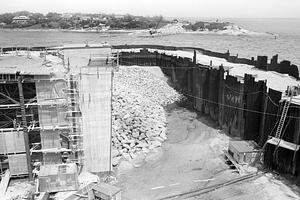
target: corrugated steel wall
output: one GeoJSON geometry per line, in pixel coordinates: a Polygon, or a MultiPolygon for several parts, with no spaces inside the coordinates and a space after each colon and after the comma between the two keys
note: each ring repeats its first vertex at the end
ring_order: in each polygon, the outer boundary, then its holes
{"type": "MultiPolygon", "coordinates": [[[[213,69],[209,66],[205,66],[198,64],[190,59],[186,59],[174,56],[156,53],[150,53],[143,49],[142,53],[136,52],[123,52],[120,56],[120,65],[153,65],[160,66],[165,75],[169,77],[175,88],[189,98],[193,103],[194,109],[200,112],[208,115],[219,124],[220,128],[224,129],[229,135],[240,137],[241,139],[254,140],[261,146],[265,143],[269,135],[274,135],[275,133],[273,129],[276,124],[277,115],[281,114],[279,107],[279,102],[281,98],[281,92],[269,88],[268,92],[265,81],[255,81],[254,77],[246,74],[244,77],[235,77],[228,75],[224,76],[224,70],[222,66],[220,69],[213,69]]],[[[275,147],[272,145],[267,145],[264,156],[264,164],[268,168],[290,173],[296,175],[300,175],[300,155],[285,149],[279,148],[278,152],[274,158],[273,154],[275,147]]],[[[300,120],[300,109],[297,107],[289,110],[288,115],[299,117],[291,119],[286,122],[287,129],[283,134],[283,139],[293,143],[299,144],[300,120]]],[[[131,47],[121,47],[125,49],[131,47]]]]}

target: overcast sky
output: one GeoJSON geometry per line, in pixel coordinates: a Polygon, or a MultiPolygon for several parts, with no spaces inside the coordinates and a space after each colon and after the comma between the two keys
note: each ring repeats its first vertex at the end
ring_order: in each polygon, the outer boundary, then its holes
{"type": "Polygon", "coordinates": [[[300,0],[0,0],[0,13],[24,10],[46,13],[50,11],[54,11],[62,13],[67,12],[75,12],[98,13],[100,12],[109,13],[143,15],[149,15],[150,16],[162,14],[163,16],[178,17],[217,17],[222,18],[226,17],[249,18],[269,18],[273,17],[286,18],[300,18],[300,0]]]}

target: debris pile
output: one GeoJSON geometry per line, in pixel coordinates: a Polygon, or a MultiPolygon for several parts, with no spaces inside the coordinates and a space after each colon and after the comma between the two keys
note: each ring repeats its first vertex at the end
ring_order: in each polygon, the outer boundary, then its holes
{"type": "Polygon", "coordinates": [[[32,184],[26,181],[19,181],[10,185],[7,189],[4,200],[11,200],[28,199],[26,198],[30,199],[33,195],[35,191],[35,186],[32,184]]]}
{"type": "Polygon", "coordinates": [[[140,68],[126,68],[121,70],[115,75],[114,82],[113,109],[113,131],[112,143],[114,147],[112,152],[113,162],[113,166],[117,166],[122,158],[129,160],[134,159],[140,151],[145,154],[149,153],[153,149],[161,146],[163,141],[167,139],[166,134],[166,118],[163,106],[179,101],[181,96],[163,80],[151,73],[140,68]]]}

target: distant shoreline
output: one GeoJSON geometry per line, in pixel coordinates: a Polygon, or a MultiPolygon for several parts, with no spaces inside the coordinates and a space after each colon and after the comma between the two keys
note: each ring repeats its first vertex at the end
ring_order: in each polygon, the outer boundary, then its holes
{"type": "Polygon", "coordinates": [[[250,35],[259,36],[267,35],[272,36],[273,36],[277,35],[269,32],[261,33],[244,30],[244,32],[242,32],[234,30],[214,30],[210,31],[206,30],[198,30],[196,31],[186,30],[179,32],[174,31],[176,32],[171,31],[170,33],[164,33],[155,35],[150,35],[148,29],[114,29],[102,31],[93,30],[77,29],[79,30],[71,29],[73,30],[65,29],[49,29],[43,28],[39,29],[19,28],[0,28],[0,30],[6,31],[27,32],[56,32],[77,33],[96,33],[101,35],[116,34],[135,34],[139,37],[152,37],[165,36],[177,34],[198,34],[213,35],[211,34],[218,35],[225,35],[240,36],[245,35],[252,36],[250,35]]]}
{"type": "Polygon", "coordinates": [[[119,29],[103,31],[91,30],[83,30],[85,29],[80,30],[76,30],[60,29],[36,29],[18,28],[0,28],[0,30],[18,31],[35,32],[66,32],[83,33],[130,33],[140,31],[148,31],[146,30],[139,30],[123,29],[119,29]]]}

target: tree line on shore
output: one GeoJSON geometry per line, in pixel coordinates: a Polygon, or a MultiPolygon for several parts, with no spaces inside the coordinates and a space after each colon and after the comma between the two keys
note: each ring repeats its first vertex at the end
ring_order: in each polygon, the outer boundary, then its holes
{"type": "MultiPolygon", "coordinates": [[[[149,17],[141,16],[136,16],[128,14],[124,15],[108,14],[101,13],[97,14],[68,13],[63,14],[54,12],[50,12],[46,14],[38,13],[34,13],[26,11],[20,11],[18,12],[10,13],[6,13],[0,14],[0,28],[16,28],[39,29],[60,29],[81,30],[79,29],[96,30],[121,29],[156,29],[161,27],[167,24],[173,23],[177,23],[178,19],[168,20],[160,16],[153,16],[149,17]]],[[[194,23],[186,21],[182,22],[184,28],[189,31],[216,30],[221,30],[225,28],[225,27],[231,23],[226,22],[210,22],[198,21],[194,23]]]]}
{"type": "Polygon", "coordinates": [[[146,17],[140,16],[135,16],[128,14],[124,15],[106,14],[93,14],[71,13],[63,14],[54,12],[50,12],[46,14],[38,13],[33,13],[26,11],[18,11],[20,12],[8,13],[0,14],[0,26],[3,28],[32,28],[37,29],[41,28],[58,29],[75,29],[98,28],[108,27],[111,29],[147,29],[154,28],[170,23],[166,20],[161,16],[146,17]],[[27,18],[19,18],[24,15],[27,18]]]}

